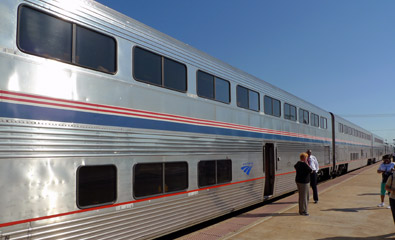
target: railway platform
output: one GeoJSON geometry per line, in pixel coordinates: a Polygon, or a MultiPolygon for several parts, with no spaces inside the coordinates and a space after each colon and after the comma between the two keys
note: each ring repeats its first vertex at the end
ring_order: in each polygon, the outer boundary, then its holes
{"type": "MultiPolygon", "coordinates": [[[[390,209],[376,206],[380,203],[379,191],[381,176],[376,171],[380,163],[376,163],[322,183],[318,185],[319,193],[319,202],[315,205],[310,191],[309,216],[302,216],[298,214],[298,192],[287,197],[224,221],[182,237],[178,240],[191,240],[198,239],[213,240],[219,239],[223,240],[288,239],[319,239],[324,240],[357,239],[366,239],[370,240],[381,239],[395,239],[395,228],[390,209]]],[[[388,206],[388,195],[385,199],[386,206],[388,206]]]]}

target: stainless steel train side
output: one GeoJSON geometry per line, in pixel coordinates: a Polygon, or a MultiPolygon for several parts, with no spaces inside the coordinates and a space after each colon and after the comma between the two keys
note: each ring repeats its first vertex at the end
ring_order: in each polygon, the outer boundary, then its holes
{"type": "MultiPolygon", "coordinates": [[[[342,154],[337,154],[338,148],[332,145],[332,114],[282,90],[213,58],[193,48],[91,0],[72,1],[60,0],[2,0],[0,4],[0,29],[4,33],[0,39],[0,180],[0,239],[140,239],[157,237],[296,189],[294,167],[299,153],[311,149],[320,162],[322,173],[328,175],[339,167],[332,161],[335,156],[339,163],[348,163],[351,168],[362,166],[368,152],[365,145],[373,146],[370,156],[381,155],[382,144],[352,139],[338,134],[335,143],[364,145],[361,161],[355,165],[348,160],[350,151],[359,153],[360,148],[344,148],[342,154]],[[115,48],[115,65],[111,68],[95,67],[81,61],[77,55],[52,57],[21,45],[22,33],[17,31],[22,23],[32,27],[33,23],[21,18],[22,10],[35,17],[44,16],[49,22],[65,24],[71,29],[72,52],[78,50],[76,33],[113,40],[115,48]],[[176,62],[186,67],[186,89],[178,91],[139,80],[135,75],[136,49],[142,49],[172,64],[176,62]],[[229,82],[229,102],[217,101],[199,96],[197,82],[199,70],[229,82]],[[258,92],[258,109],[239,107],[237,90],[258,92]],[[280,102],[280,117],[266,112],[265,99],[280,102]],[[153,178],[163,184],[146,195],[147,188],[137,186],[141,179],[150,182],[153,178]],[[138,175],[151,174],[152,166],[160,167],[159,175],[139,179],[138,175]],[[285,107],[298,109],[289,119],[284,119],[285,107]],[[96,183],[90,190],[85,183],[96,183]],[[96,194],[100,194],[100,200],[94,199],[96,194]],[[209,175],[204,169],[214,170],[209,175]],[[175,179],[168,185],[167,179],[175,179]],[[104,190],[94,188],[103,185],[104,190]],[[112,191],[103,195],[108,188],[112,191]]],[[[336,123],[344,121],[336,116],[336,123]]]]}

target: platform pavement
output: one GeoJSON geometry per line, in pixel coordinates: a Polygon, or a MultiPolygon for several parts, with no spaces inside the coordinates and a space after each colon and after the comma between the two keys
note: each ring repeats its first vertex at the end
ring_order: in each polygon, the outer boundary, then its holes
{"type": "MultiPolygon", "coordinates": [[[[338,240],[365,239],[369,240],[388,239],[395,239],[395,228],[390,209],[376,207],[380,202],[379,192],[381,176],[376,171],[380,163],[377,163],[336,178],[318,185],[319,193],[319,203],[315,205],[310,197],[309,212],[311,216],[302,216],[298,214],[297,193],[267,205],[261,207],[180,238],[180,240],[192,239],[207,240],[219,239],[223,240],[288,239],[303,239],[338,240]]],[[[388,195],[385,201],[388,206],[388,195]]]]}

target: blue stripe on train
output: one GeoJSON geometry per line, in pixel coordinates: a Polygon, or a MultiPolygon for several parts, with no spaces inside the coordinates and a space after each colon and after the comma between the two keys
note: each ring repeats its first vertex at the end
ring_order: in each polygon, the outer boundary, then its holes
{"type": "Polygon", "coordinates": [[[155,130],[160,130],[186,132],[194,133],[246,137],[275,140],[280,140],[301,142],[331,143],[328,141],[316,140],[278,135],[253,132],[239,130],[189,124],[163,121],[159,120],[143,119],[133,117],[112,115],[71,110],[59,109],[35,106],[11,103],[4,102],[0,102],[0,116],[8,118],[17,118],[24,119],[53,121],[73,123],[103,125],[117,127],[137,128],[155,130]]]}

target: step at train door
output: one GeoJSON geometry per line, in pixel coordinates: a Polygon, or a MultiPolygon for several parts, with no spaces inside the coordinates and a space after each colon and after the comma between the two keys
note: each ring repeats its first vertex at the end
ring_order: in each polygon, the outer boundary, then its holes
{"type": "Polygon", "coordinates": [[[273,195],[274,191],[275,173],[275,151],[274,144],[270,143],[266,143],[263,149],[264,161],[265,184],[264,191],[264,198],[268,198],[273,195]]]}

